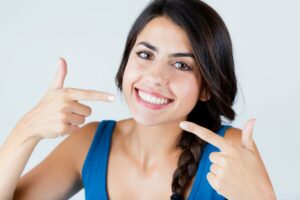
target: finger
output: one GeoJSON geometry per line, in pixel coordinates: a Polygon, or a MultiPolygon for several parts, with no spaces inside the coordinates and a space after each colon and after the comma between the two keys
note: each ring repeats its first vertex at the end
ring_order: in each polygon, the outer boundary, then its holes
{"type": "Polygon", "coordinates": [[[81,129],[80,128],[80,127],[76,125],[74,125],[67,123],[68,125],[67,124],[68,127],[66,132],[61,133],[60,132],[58,136],[62,137],[62,136],[75,133],[76,132],[81,129]]]}
{"type": "Polygon", "coordinates": [[[212,162],[210,163],[217,164],[220,166],[226,166],[227,161],[226,160],[226,155],[224,155],[219,152],[212,152],[211,154],[210,152],[209,159],[212,162]]]}
{"type": "Polygon", "coordinates": [[[210,168],[210,172],[214,174],[216,176],[222,175],[221,174],[221,169],[219,165],[215,164],[211,164],[210,168]]]}
{"type": "Polygon", "coordinates": [[[211,131],[192,122],[184,121],[180,123],[180,127],[185,130],[189,132],[193,133],[205,141],[217,147],[221,150],[224,151],[229,150],[230,146],[230,144],[222,137],[211,131]]]}
{"type": "Polygon", "coordinates": [[[220,185],[217,178],[213,173],[209,172],[207,175],[207,177],[206,177],[209,183],[212,187],[213,188],[220,194],[219,189],[220,191],[220,185]]]}
{"type": "Polygon", "coordinates": [[[66,120],[69,124],[74,125],[79,125],[84,124],[85,120],[85,117],[77,114],[71,113],[67,115],[67,119],[66,120]]]}
{"type": "Polygon", "coordinates": [[[58,89],[63,88],[64,82],[67,72],[67,64],[65,60],[66,59],[60,58],[59,59],[59,65],[55,76],[54,79],[50,85],[49,89],[51,90],[52,89],[58,89]]]}
{"type": "Polygon", "coordinates": [[[66,111],[70,113],[72,113],[80,115],[87,117],[90,116],[92,111],[90,107],[80,103],[76,102],[72,102],[69,104],[71,104],[66,111]]]}
{"type": "Polygon", "coordinates": [[[245,127],[242,132],[242,145],[247,149],[254,152],[255,148],[253,138],[253,128],[256,121],[256,119],[251,119],[246,123],[245,127]]]}
{"type": "Polygon", "coordinates": [[[81,100],[98,101],[104,101],[111,102],[115,100],[115,99],[114,95],[110,93],[102,92],[94,90],[88,90],[72,88],[68,88],[64,91],[66,91],[67,95],[68,98],[72,100],[81,100]]]}

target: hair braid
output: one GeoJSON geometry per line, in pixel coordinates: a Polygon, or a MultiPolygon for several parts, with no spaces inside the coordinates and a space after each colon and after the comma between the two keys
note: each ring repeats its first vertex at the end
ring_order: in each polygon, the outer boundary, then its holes
{"type": "MultiPolygon", "coordinates": [[[[178,166],[173,175],[172,188],[173,195],[171,196],[171,200],[182,200],[185,195],[188,186],[192,179],[196,174],[200,159],[202,151],[207,142],[198,137],[194,134],[184,131],[183,131],[180,139],[177,146],[183,150],[179,158],[178,162],[178,166]]],[[[207,128],[215,129],[215,127],[212,127],[210,123],[208,123],[212,117],[208,110],[207,106],[205,102],[198,101],[197,105],[195,107],[188,116],[188,120],[207,128]],[[200,116],[199,113],[203,113],[200,116]]]]}
{"type": "Polygon", "coordinates": [[[183,151],[179,158],[178,162],[178,166],[173,175],[172,190],[175,193],[179,194],[183,194],[190,181],[196,173],[202,148],[204,144],[204,141],[198,138],[193,134],[184,131],[178,144],[178,145],[183,151]]]}

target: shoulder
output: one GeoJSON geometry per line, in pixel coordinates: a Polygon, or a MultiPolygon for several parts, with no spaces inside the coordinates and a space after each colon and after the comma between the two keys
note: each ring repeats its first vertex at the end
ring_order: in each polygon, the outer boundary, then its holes
{"type": "Polygon", "coordinates": [[[229,127],[226,131],[224,135],[224,138],[233,144],[234,144],[238,146],[242,146],[242,130],[238,128],[234,127],[229,127]]]}
{"type": "Polygon", "coordinates": [[[65,149],[69,151],[69,156],[70,154],[73,159],[73,163],[76,170],[79,174],[81,174],[81,170],[83,166],[86,157],[95,134],[98,126],[100,122],[90,122],[84,125],[77,131],[68,136],[62,143],[62,144],[65,148],[65,149]]]}
{"type": "MultiPolygon", "coordinates": [[[[234,127],[231,127],[227,129],[224,135],[224,138],[232,144],[237,147],[243,147],[242,139],[243,131],[242,129],[234,127]]],[[[254,149],[254,154],[255,152],[258,156],[259,155],[259,151],[254,140],[253,139],[254,149]]]]}
{"type": "MultiPolygon", "coordinates": [[[[227,129],[224,136],[225,139],[234,145],[238,147],[242,147],[243,146],[242,139],[243,131],[241,129],[233,127],[231,127],[227,129]]],[[[253,139],[254,149],[254,153],[258,155],[260,158],[260,154],[256,144],[254,140],[253,139]]]]}
{"type": "Polygon", "coordinates": [[[69,144],[70,143],[74,145],[77,144],[81,144],[78,146],[85,146],[90,144],[94,136],[98,126],[100,122],[90,122],[84,125],[77,131],[71,134],[66,140],[69,140],[69,144]]]}

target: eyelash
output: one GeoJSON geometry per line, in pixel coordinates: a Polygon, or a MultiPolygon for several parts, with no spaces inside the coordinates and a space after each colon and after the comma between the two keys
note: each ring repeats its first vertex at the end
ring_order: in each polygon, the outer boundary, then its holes
{"type": "MultiPolygon", "coordinates": [[[[186,67],[182,67],[186,69],[184,69],[175,67],[177,68],[175,69],[178,69],[182,71],[192,71],[192,67],[191,67],[181,60],[177,61],[176,60],[175,64],[180,63],[186,67]]],[[[141,53],[145,53],[149,55],[153,53],[150,52],[144,51],[139,51],[135,53],[142,59],[146,59],[148,58],[144,58],[140,56],[141,53]]]]}

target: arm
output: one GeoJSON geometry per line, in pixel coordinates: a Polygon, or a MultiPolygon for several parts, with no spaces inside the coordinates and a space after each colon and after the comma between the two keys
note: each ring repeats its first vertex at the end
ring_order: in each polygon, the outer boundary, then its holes
{"type": "Polygon", "coordinates": [[[3,145],[0,150],[0,190],[0,199],[11,199],[18,181],[31,154],[37,144],[38,144],[39,140],[34,138],[29,138],[21,137],[26,134],[24,134],[20,131],[16,129],[14,132],[12,132],[3,145]]]}
{"type": "Polygon", "coordinates": [[[80,190],[82,189],[81,174],[80,174],[83,162],[89,147],[91,139],[92,139],[98,123],[93,122],[84,126],[78,131],[69,136],[60,144],[38,165],[22,177],[18,183],[13,199],[22,200],[43,200],[64,199],[68,199],[80,190]]]}
{"type": "Polygon", "coordinates": [[[87,125],[76,133],[73,134],[65,140],[44,160],[37,166],[21,178],[20,177],[28,160],[34,149],[40,140],[33,138],[27,138],[20,139],[22,135],[26,135],[21,131],[15,129],[5,142],[1,149],[0,156],[1,165],[0,166],[1,171],[0,176],[0,199],[16,199],[20,200],[25,199],[32,200],[49,199],[66,199],[70,197],[82,188],[80,178],[77,172],[77,168],[75,167],[74,152],[72,146],[78,147],[76,138],[84,133],[89,125],[87,125]]]}
{"type": "Polygon", "coordinates": [[[0,150],[0,198],[5,200],[12,199],[14,194],[14,199],[57,199],[69,197],[81,188],[78,176],[74,166],[74,149],[76,150],[81,143],[74,139],[78,132],[86,132],[85,128],[78,128],[85,122],[85,118],[91,114],[91,108],[78,102],[83,100],[96,101],[112,101],[107,97],[111,94],[92,90],[85,90],[73,88],[63,88],[64,81],[67,71],[67,65],[64,59],[60,59],[60,66],[54,79],[43,99],[28,113],[23,117],[13,130],[0,150]],[[54,138],[62,134],[69,134],[74,136],[69,138],[64,142],[39,165],[26,175],[19,181],[20,177],[29,158],[35,147],[42,138],[54,138]],[[41,198],[42,194],[45,197],[41,198]]]}

